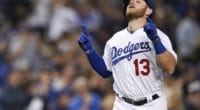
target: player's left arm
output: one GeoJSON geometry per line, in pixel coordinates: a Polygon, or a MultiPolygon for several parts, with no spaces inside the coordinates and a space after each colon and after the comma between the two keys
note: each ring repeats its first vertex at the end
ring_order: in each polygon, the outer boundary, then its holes
{"type": "MultiPolygon", "coordinates": [[[[148,23],[144,26],[144,30],[149,38],[153,43],[157,57],[156,58],[158,63],[161,67],[164,70],[168,73],[170,74],[174,74],[172,73],[174,72],[177,60],[175,59],[178,59],[174,56],[176,56],[175,53],[173,53],[172,49],[168,49],[172,47],[165,47],[167,44],[164,45],[161,40],[159,36],[158,35],[157,29],[155,25],[151,19],[149,18],[147,19],[148,23]]],[[[166,39],[169,41],[167,41],[169,46],[171,46],[169,39],[166,39]]]]}
{"type": "Polygon", "coordinates": [[[162,54],[158,54],[157,57],[157,62],[159,63],[163,70],[165,70],[167,73],[172,74],[174,73],[175,68],[176,64],[176,60],[174,56],[173,57],[172,53],[167,50],[163,53],[162,54]]]}

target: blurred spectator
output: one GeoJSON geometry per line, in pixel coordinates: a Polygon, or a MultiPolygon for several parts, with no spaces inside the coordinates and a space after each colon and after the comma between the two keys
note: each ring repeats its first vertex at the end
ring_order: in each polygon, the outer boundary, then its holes
{"type": "Polygon", "coordinates": [[[87,79],[85,77],[79,76],[81,77],[76,78],[74,82],[74,86],[76,93],[75,97],[71,100],[71,102],[69,106],[69,110],[101,110],[101,99],[99,95],[95,93],[92,93],[89,89],[87,79]]]}
{"type": "Polygon", "coordinates": [[[102,109],[105,110],[112,110],[114,102],[115,94],[109,94],[105,96],[102,101],[102,109]]]}
{"type": "Polygon", "coordinates": [[[0,91],[2,87],[5,86],[7,81],[6,80],[11,70],[11,66],[10,65],[6,60],[5,53],[1,52],[0,53],[0,91]]]}
{"type": "Polygon", "coordinates": [[[197,68],[200,73],[200,69],[199,66],[200,68],[199,62],[200,64],[200,53],[199,55],[200,51],[200,33],[197,40],[197,41],[195,45],[195,47],[192,55],[193,57],[191,59],[194,64],[197,64],[197,68]]]}
{"type": "Polygon", "coordinates": [[[168,76],[165,80],[165,91],[168,101],[167,99],[168,105],[168,110],[183,110],[184,104],[183,106],[182,97],[183,93],[182,91],[183,83],[183,79],[179,78],[176,78],[168,76]]]}
{"type": "Polygon", "coordinates": [[[44,103],[41,99],[40,97],[35,96],[30,102],[30,103],[27,108],[26,110],[46,110],[48,109],[44,108],[44,103]]]}
{"type": "Polygon", "coordinates": [[[101,14],[100,11],[101,10],[96,9],[98,8],[93,6],[95,5],[91,3],[94,3],[89,0],[76,0],[76,2],[74,3],[76,3],[75,7],[77,10],[79,15],[79,19],[81,24],[85,24],[91,32],[95,32],[98,31],[98,30],[102,24],[102,19],[103,19],[101,14]]]}
{"type": "Polygon", "coordinates": [[[69,2],[70,4],[71,0],[52,0],[53,10],[52,16],[49,22],[50,23],[49,25],[49,29],[48,33],[49,37],[49,40],[56,40],[65,32],[74,32],[79,25],[80,24],[79,21],[78,16],[76,10],[74,10],[74,9],[70,7],[69,2]]]}
{"type": "Polygon", "coordinates": [[[27,77],[27,73],[24,71],[18,70],[14,70],[16,71],[12,71],[12,72],[8,77],[8,85],[3,88],[2,89],[0,96],[0,109],[3,110],[24,110],[28,105],[32,97],[32,95],[30,91],[32,85],[29,78],[27,77]]]}
{"type": "Polygon", "coordinates": [[[180,21],[178,24],[178,25],[176,29],[176,38],[178,49],[178,53],[181,58],[186,59],[190,58],[192,54],[194,48],[197,40],[198,40],[197,38],[200,33],[200,28],[197,22],[196,15],[197,15],[195,10],[194,8],[190,8],[187,13],[187,16],[181,20],[180,21]]]}
{"type": "Polygon", "coordinates": [[[74,91],[65,89],[61,91],[58,96],[56,100],[56,109],[54,110],[68,110],[71,99],[73,97],[73,93],[72,92],[74,91]]]}
{"type": "Polygon", "coordinates": [[[48,94],[50,83],[50,82],[52,79],[51,73],[47,70],[41,70],[38,77],[35,78],[36,82],[32,91],[33,92],[35,97],[32,99],[28,107],[28,110],[47,110],[47,105],[48,101],[47,103],[48,94]]]}
{"type": "Polygon", "coordinates": [[[64,95],[66,94],[63,93],[67,92],[64,90],[72,90],[72,86],[71,88],[72,82],[76,74],[76,71],[74,66],[70,64],[67,64],[63,69],[61,73],[62,74],[57,74],[57,76],[54,76],[51,83],[49,90],[48,97],[48,108],[51,110],[53,110],[57,108],[57,103],[58,105],[57,100],[59,103],[60,99],[62,103],[62,98],[64,97],[63,101],[66,97],[67,98],[69,97],[64,95]]]}
{"type": "Polygon", "coordinates": [[[186,110],[200,110],[200,81],[198,80],[196,81],[194,81],[189,84],[188,89],[187,101],[186,110]]]}
{"type": "Polygon", "coordinates": [[[27,23],[28,26],[32,27],[37,28],[47,29],[48,23],[49,23],[50,15],[51,8],[50,1],[52,0],[32,0],[33,4],[34,2],[34,6],[33,9],[34,7],[33,14],[32,12],[28,18],[27,23]]]}
{"type": "Polygon", "coordinates": [[[91,90],[91,91],[96,92],[103,97],[106,97],[108,93],[109,94],[113,94],[115,92],[111,89],[109,88],[112,88],[112,81],[114,81],[110,78],[106,79],[104,79],[99,75],[97,73],[93,72],[92,74],[93,74],[89,79],[89,86],[91,90]]]}
{"type": "Polygon", "coordinates": [[[29,70],[34,72],[38,70],[39,70],[40,66],[40,61],[39,57],[40,57],[38,50],[39,44],[39,37],[37,32],[32,30],[24,29],[23,29],[19,31],[9,35],[10,38],[8,44],[8,52],[9,56],[11,59],[13,63],[12,63],[14,68],[22,69],[25,70],[29,70]]]}

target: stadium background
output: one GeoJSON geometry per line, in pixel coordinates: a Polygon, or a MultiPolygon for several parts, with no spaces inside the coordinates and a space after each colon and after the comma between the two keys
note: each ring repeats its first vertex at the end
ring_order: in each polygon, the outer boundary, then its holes
{"type": "MultiPolygon", "coordinates": [[[[122,11],[122,5],[120,0],[0,0],[0,110],[88,110],[112,110],[113,100],[115,95],[112,90],[112,78],[108,79],[103,79],[94,72],[90,66],[83,53],[78,46],[76,40],[81,31],[80,26],[83,22],[88,27],[95,42],[95,47],[101,55],[106,41],[117,31],[124,28],[126,24],[122,11]]],[[[200,110],[200,53],[200,15],[199,17],[200,4],[200,0],[155,0],[157,9],[154,20],[158,27],[168,35],[172,41],[174,47],[179,57],[177,67],[174,75],[167,77],[165,81],[165,91],[168,97],[168,110],[200,110]]]]}

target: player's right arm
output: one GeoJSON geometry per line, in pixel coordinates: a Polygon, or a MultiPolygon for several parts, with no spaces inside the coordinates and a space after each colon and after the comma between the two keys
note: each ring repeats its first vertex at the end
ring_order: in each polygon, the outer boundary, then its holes
{"type": "Polygon", "coordinates": [[[86,54],[91,66],[92,66],[95,71],[104,78],[107,78],[111,76],[112,74],[112,72],[108,71],[106,67],[106,65],[102,57],[99,55],[98,54],[94,49],[92,45],[93,42],[89,33],[87,29],[83,24],[82,27],[83,33],[79,36],[78,43],[81,48],[85,53],[86,54]]]}

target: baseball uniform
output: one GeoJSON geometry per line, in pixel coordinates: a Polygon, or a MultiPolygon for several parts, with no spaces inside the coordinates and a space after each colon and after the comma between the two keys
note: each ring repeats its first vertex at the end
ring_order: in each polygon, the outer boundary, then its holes
{"type": "MultiPolygon", "coordinates": [[[[165,97],[163,91],[163,81],[164,77],[166,74],[159,66],[156,61],[156,55],[154,47],[151,40],[148,37],[145,32],[143,28],[141,28],[132,33],[130,33],[126,28],[121,31],[117,32],[112,38],[107,41],[104,52],[103,58],[105,62],[107,69],[108,70],[112,72],[114,80],[113,88],[116,93],[118,96],[118,98],[122,97],[126,97],[132,99],[136,101],[145,98],[147,98],[148,102],[153,101],[152,98],[153,95],[156,94],[160,97],[162,96],[165,97]]],[[[170,41],[168,37],[162,32],[158,29],[157,30],[159,38],[160,36],[161,41],[167,50],[177,59],[177,56],[173,49],[170,41]]],[[[125,107],[124,109],[128,110],[125,107]]],[[[162,103],[166,103],[166,99],[165,102],[162,103]]]]}

